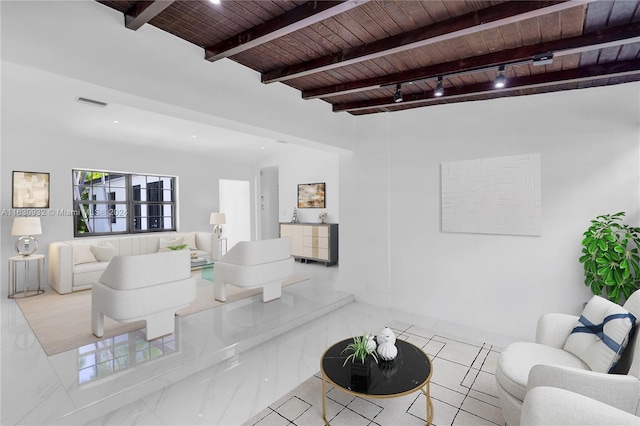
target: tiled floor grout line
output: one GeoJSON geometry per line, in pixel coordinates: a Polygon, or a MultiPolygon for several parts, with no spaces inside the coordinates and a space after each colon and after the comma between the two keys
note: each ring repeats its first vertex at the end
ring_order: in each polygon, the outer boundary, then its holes
{"type": "MultiPolygon", "coordinates": [[[[468,389],[464,395],[459,407],[457,407],[456,414],[454,415],[452,423],[454,423],[457,417],[462,409],[464,402],[467,398],[475,381],[475,377],[470,386],[466,387],[463,383],[468,376],[471,370],[473,365],[482,351],[482,347],[481,347],[473,360],[468,367],[467,371],[463,377],[459,385],[463,388],[468,389]]],[[[483,345],[484,348],[484,342],[483,345]]],[[[459,364],[462,365],[464,364],[459,364]]]]}
{"type": "MultiPolygon", "coordinates": [[[[482,368],[492,350],[488,349],[486,354],[480,366],[477,370],[477,372],[473,380],[467,389],[467,392],[462,401],[454,417],[453,422],[454,422],[460,412],[462,411],[468,414],[473,415],[494,424],[491,420],[481,417],[474,413],[467,411],[462,408],[467,398],[476,399],[469,395],[477,378],[482,370],[482,368]]],[[[467,375],[473,368],[472,367],[475,362],[478,358],[485,347],[486,343],[483,343],[483,345],[480,349],[477,356],[476,356],[471,364],[467,373],[463,378],[463,382],[467,375]]],[[[464,386],[461,382],[461,386],[464,387],[464,386]]],[[[489,347],[493,347],[490,344],[489,347]]],[[[485,403],[485,401],[479,401],[485,403]]],[[[491,403],[487,405],[492,405],[491,403]]]]}

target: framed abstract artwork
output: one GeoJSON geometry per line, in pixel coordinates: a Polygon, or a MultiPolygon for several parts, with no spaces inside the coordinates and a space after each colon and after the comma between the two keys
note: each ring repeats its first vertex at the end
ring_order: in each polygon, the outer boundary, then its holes
{"type": "Polygon", "coordinates": [[[49,183],[50,173],[18,171],[13,171],[12,182],[12,208],[49,208],[49,204],[50,192],[49,183]]]}
{"type": "Polygon", "coordinates": [[[307,184],[298,184],[298,208],[326,208],[325,199],[325,183],[309,183],[307,184]]]}

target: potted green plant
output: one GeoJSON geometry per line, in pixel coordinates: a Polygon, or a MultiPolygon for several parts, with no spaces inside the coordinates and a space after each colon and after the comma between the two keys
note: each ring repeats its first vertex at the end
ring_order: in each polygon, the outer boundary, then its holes
{"type": "Polygon", "coordinates": [[[369,355],[377,363],[376,345],[372,334],[365,334],[361,336],[355,336],[352,342],[343,349],[342,353],[349,351],[351,352],[346,358],[343,364],[344,367],[350,362],[351,375],[353,383],[360,382],[360,378],[364,378],[365,384],[368,379],[370,372],[371,365],[369,355]]]}
{"type": "Polygon", "coordinates": [[[579,261],[584,264],[585,283],[595,295],[602,295],[617,304],[622,297],[628,298],[636,289],[640,288],[640,257],[637,250],[640,245],[640,228],[630,226],[623,223],[624,211],[614,214],[601,215],[591,221],[591,225],[584,233],[584,238],[582,242],[582,255],[579,261]]]}

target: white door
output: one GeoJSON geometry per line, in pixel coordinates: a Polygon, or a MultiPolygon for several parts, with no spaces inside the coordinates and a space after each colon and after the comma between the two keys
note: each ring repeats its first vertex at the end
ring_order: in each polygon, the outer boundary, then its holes
{"type": "Polygon", "coordinates": [[[278,182],[279,178],[278,173],[278,166],[262,168],[260,174],[260,239],[270,239],[279,237],[279,215],[278,182]]]}
{"type": "Polygon", "coordinates": [[[219,198],[220,212],[225,213],[226,224],[223,227],[223,231],[222,238],[227,237],[227,249],[231,249],[238,241],[251,241],[251,212],[250,185],[250,181],[228,180],[221,179],[219,182],[219,198]]]}

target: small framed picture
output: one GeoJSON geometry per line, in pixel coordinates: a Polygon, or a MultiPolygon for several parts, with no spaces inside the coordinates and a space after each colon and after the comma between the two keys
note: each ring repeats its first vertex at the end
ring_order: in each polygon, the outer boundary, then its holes
{"type": "Polygon", "coordinates": [[[49,183],[50,173],[38,172],[13,171],[12,184],[12,208],[49,208],[50,188],[49,183]]]}
{"type": "Polygon", "coordinates": [[[298,208],[326,208],[325,199],[325,183],[310,183],[308,184],[298,184],[298,208]]]}

